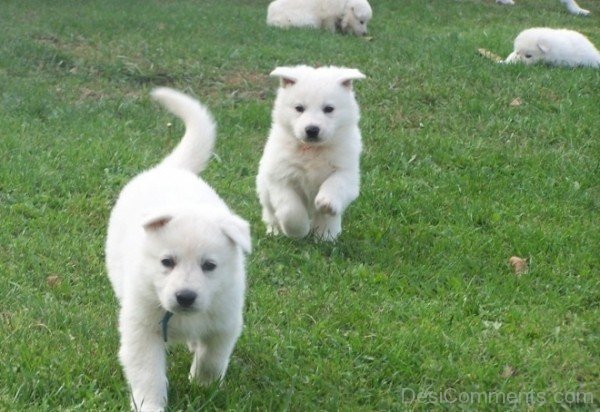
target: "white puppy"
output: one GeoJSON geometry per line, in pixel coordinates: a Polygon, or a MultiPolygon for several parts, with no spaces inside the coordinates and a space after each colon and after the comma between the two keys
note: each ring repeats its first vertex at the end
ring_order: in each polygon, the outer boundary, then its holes
{"type": "Polygon", "coordinates": [[[267,24],[279,27],[288,27],[292,26],[303,27],[324,28],[334,32],[338,29],[345,33],[353,33],[357,35],[367,35],[367,25],[372,17],[372,10],[367,0],[275,0],[268,6],[267,24]]]}
{"type": "Polygon", "coordinates": [[[521,32],[516,38],[514,42],[514,51],[506,58],[505,63],[510,63],[521,62],[527,64],[544,63],[552,65],[573,67],[580,66],[600,67],[600,53],[595,47],[585,36],[578,32],[565,29],[537,28],[531,28],[521,32]]]}
{"type": "Polygon", "coordinates": [[[166,342],[186,341],[194,355],[189,378],[203,384],[223,378],[228,365],[229,358],[242,327],[242,313],[245,285],[244,252],[250,252],[251,242],[248,223],[232,213],[215,191],[195,175],[205,167],[211,154],[215,135],[215,125],[209,112],[194,99],[172,89],[160,88],[153,91],[152,96],[185,122],[185,134],[176,149],[157,166],[137,176],[123,189],[111,214],[106,245],[106,258],[109,277],[120,304],[119,328],[121,341],[119,357],[132,393],[132,409],[138,411],[163,411],[167,398],[166,358],[165,354],[166,342]]]}
{"type": "MultiPolygon", "coordinates": [[[[591,13],[587,10],[582,8],[577,4],[575,0],[560,0],[567,8],[567,9],[571,14],[585,16],[589,15],[591,13]]],[[[507,5],[514,5],[514,0],[496,0],[496,3],[507,5]]]]}
{"type": "Polygon", "coordinates": [[[313,68],[306,66],[276,68],[270,75],[279,77],[281,82],[272,114],[272,128],[261,159],[257,179],[257,190],[262,207],[262,217],[267,227],[267,233],[278,234],[280,230],[290,237],[303,237],[313,230],[318,237],[327,240],[334,240],[341,231],[341,221],[344,210],[359,195],[359,158],[361,150],[361,136],[359,128],[359,108],[352,89],[352,80],[363,79],[364,75],[356,69],[332,67],[313,68]]]}

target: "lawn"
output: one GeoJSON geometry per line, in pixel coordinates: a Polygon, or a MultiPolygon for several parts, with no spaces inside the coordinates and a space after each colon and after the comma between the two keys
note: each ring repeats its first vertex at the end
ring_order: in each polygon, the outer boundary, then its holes
{"type": "Polygon", "coordinates": [[[513,8],[497,5],[491,0],[372,0],[374,15],[369,39],[301,29],[281,30],[265,26],[267,0],[89,1],[3,0],[0,9],[0,218],[0,411],[119,411],[128,409],[128,393],[118,360],[117,305],[105,272],[103,247],[109,212],[123,184],[138,172],[157,163],[178,142],[184,127],[148,98],[151,88],[163,84],[195,94],[210,107],[219,125],[215,156],[203,176],[236,212],[251,222],[254,250],[248,261],[248,289],[244,328],[222,387],[198,388],[186,381],[191,358],[184,347],[173,347],[169,356],[169,411],[226,410],[356,411],[361,410],[515,410],[538,409],[597,410],[600,406],[600,70],[497,65],[476,53],[481,46],[505,57],[521,29],[536,26],[566,27],[581,31],[600,47],[600,2],[580,0],[593,14],[587,18],[571,16],[557,0],[519,0],[513,8]],[[354,85],[362,113],[363,154],[361,195],[345,214],[343,234],[334,244],[266,236],[254,181],[268,129],[277,82],[267,76],[275,66],[301,64],[355,66],[368,76],[354,85]],[[529,272],[517,277],[507,262],[511,255],[529,259],[529,272]]]}

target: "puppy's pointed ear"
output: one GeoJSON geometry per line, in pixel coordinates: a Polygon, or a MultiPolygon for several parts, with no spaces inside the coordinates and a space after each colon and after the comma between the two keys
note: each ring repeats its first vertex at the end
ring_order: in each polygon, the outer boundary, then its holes
{"type": "Polygon", "coordinates": [[[223,219],[221,223],[221,228],[226,237],[228,237],[231,241],[237,245],[248,255],[251,251],[251,243],[250,228],[248,222],[233,213],[223,219]]]}
{"type": "Polygon", "coordinates": [[[294,85],[298,80],[298,76],[296,70],[292,67],[278,67],[270,73],[270,76],[280,78],[280,84],[283,88],[294,85]]]}
{"type": "Polygon", "coordinates": [[[537,44],[537,46],[540,50],[543,53],[547,53],[550,49],[550,47],[548,43],[544,40],[539,40],[537,44]]]}
{"type": "Polygon", "coordinates": [[[166,214],[158,214],[160,215],[155,215],[145,220],[142,224],[146,232],[154,232],[163,227],[170,222],[173,218],[173,216],[166,214]]]}
{"type": "Polygon", "coordinates": [[[367,77],[357,69],[343,69],[340,78],[340,82],[342,86],[348,89],[352,89],[352,80],[358,80],[364,79],[367,77]]]}

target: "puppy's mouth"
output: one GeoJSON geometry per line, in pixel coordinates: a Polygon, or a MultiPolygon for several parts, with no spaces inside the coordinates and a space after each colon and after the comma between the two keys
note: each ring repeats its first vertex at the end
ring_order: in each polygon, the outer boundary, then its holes
{"type": "Polygon", "coordinates": [[[170,308],[169,311],[175,314],[180,314],[182,315],[191,314],[199,311],[199,309],[195,307],[185,307],[175,306],[177,307],[170,308]]]}
{"type": "Polygon", "coordinates": [[[323,142],[323,140],[319,137],[304,136],[302,139],[302,142],[306,144],[317,145],[323,142]]]}
{"type": "Polygon", "coordinates": [[[303,139],[305,138],[301,139],[298,145],[298,150],[303,153],[313,152],[318,151],[325,147],[325,141],[321,139],[316,140],[310,139],[303,139]]]}

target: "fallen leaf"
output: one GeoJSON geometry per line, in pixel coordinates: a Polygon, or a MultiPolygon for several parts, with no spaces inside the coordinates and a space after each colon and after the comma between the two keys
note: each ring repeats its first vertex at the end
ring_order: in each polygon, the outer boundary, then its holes
{"type": "Polygon", "coordinates": [[[478,51],[480,55],[489,59],[497,63],[498,63],[502,62],[502,58],[498,55],[488,50],[483,48],[479,48],[478,51]]]}
{"type": "Polygon", "coordinates": [[[511,266],[512,266],[514,274],[518,276],[522,275],[523,274],[527,274],[529,270],[528,263],[528,259],[524,259],[516,256],[512,256],[508,261],[511,266]]]}
{"type": "Polygon", "coordinates": [[[489,328],[487,329],[499,330],[502,325],[502,322],[494,321],[485,321],[484,319],[483,323],[484,327],[489,328]]]}
{"type": "Polygon", "coordinates": [[[521,105],[522,104],[522,100],[518,97],[516,97],[510,102],[510,106],[513,107],[517,107],[521,105]]]}
{"type": "Polygon", "coordinates": [[[54,276],[49,276],[46,278],[46,282],[49,287],[53,287],[58,285],[60,282],[60,278],[57,276],[52,275],[54,276]]]}
{"type": "Polygon", "coordinates": [[[506,365],[503,370],[501,374],[502,379],[503,378],[507,378],[511,377],[515,375],[515,370],[512,366],[508,365],[506,365]]]}

